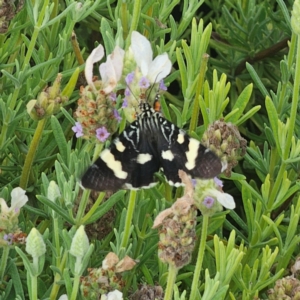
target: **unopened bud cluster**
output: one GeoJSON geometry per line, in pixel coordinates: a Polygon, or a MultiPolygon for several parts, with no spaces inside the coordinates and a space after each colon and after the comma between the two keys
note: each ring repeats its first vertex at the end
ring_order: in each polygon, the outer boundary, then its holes
{"type": "Polygon", "coordinates": [[[164,292],[161,286],[158,286],[142,285],[134,294],[129,297],[130,300],[139,300],[143,299],[144,300],[162,300],[164,297],[164,292]]]}
{"type": "Polygon", "coordinates": [[[174,265],[178,269],[186,265],[190,262],[193,249],[194,249],[196,237],[195,229],[196,223],[196,217],[197,213],[196,209],[192,204],[187,210],[183,210],[181,205],[179,201],[178,205],[173,206],[173,213],[166,218],[162,221],[162,226],[159,232],[160,240],[158,247],[158,253],[159,257],[163,262],[174,265]]]}
{"type": "Polygon", "coordinates": [[[271,300],[280,300],[287,299],[300,300],[300,281],[292,276],[288,276],[283,278],[276,281],[274,288],[269,290],[268,293],[268,299],[271,300]]]}
{"type": "Polygon", "coordinates": [[[59,74],[58,75],[54,82],[53,86],[47,88],[39,94],[37,99],[30,100],[27,105],[27,111],[32,119],[37,121],[58,113],[63,105],[69,98],[61,95],[60,87],[62,76],[63,75],[59,74]]]}
{"type": "Polygon", "coordinates": [[[111,291],[118,290],[122,291],[125,285],[125,283],[120,273],[132,269],[136,264],[131,258],[127,256],[120,261],[117,255],[111,252],[106,257],[102,263],[102,268],[93,268],[88,269],[89,274],[86,276],[81,278],[81,291],[84,299],[100,299],[102,294],[104,295],[111,291]]]}
{"type": "Polygon", "coordinates": [[[227,167],[224,173],[227,177],[230,177],[233,166],[234,167],[238,164],[238,160],[240,160],[246,153],[247,141],[243,138],[241,136],[236,126],[230,123],[227,123],[222,120],[218,120],[211,124],[205,132],[202,139],[202,144],[211,149],[220,157],[222,161],[227,163],[227,167]]]}

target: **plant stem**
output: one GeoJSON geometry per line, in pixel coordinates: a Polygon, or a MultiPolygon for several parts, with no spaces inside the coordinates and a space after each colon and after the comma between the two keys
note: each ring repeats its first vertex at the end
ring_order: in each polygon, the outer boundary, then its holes
{"type": "Polygon", "coordinates": [[[105,192],[101,192],[98,197],[96,201],[88,212],[82,219],[82,224],[85,224],[94,213],[102,201],[105,195],[105,192]]]}
{"type": "Polygon", "coordinates": [[[76,300],[77,298],[78,291],[79,287],[80,279],[80,275],[76,274],[74,278],[72,292],[70,299],[71,300],[76,300]]]}
{"type": "Polygon", "coordinates": [[[37,290],[37,276],[35,275],[29,274],[27,275],[31,277],[31,294],[32,298],[29,300],[36,300],[38,299],[37,290]]]}
{"type": "MultiPolygon", "coordinates": [[[[57,299],[57,295],[59,290],[61,286],[61,285],[57,283],[60,279],[61,281],[61,277],[60,273],[56,272],[55,275],[53,284],[49,299],[57,299]]],[[[61,272],[62,274],[65,267],[68,255],[68,253],[69,252],[65,251],[59,266],[57,266],[61,272]]]]}
{"type": "Polygon", "coordinates": [[[47,118],[45,118],[39,121],[32,140],[27,154],[21,176],[19,185],[24,191],[27,187],[29,176],[32,166],[33,160],[34,160],[37,149],[42,136],[43,131],[47,120],[47,118]]]}
{"type": "Polygon", "coordinates": [[[176,278],[178,271],[174,264],[169,264],[168,276],[167,281],[167,286],[165,291],[164,300],[172,300],[173,292],[174,287],[176,278]]]}
{"type": "Polygon", "coordinates": [[[83,224],[83,217],[89,197],[90,193],[90,190],[85,189],[83,192],[79,206],[75,220],[75,224],[77,228],[81,225],[83,224]]]}
{"type": "Polygon", "coordinates": [[[42,25],[46,11],[47,7],[49,3],[49,0],[45,0],[43,4],[43,6],[41,10],[39,10],[39,16],[36,24],[32,24],[34,25],[34,30],[30,40],[30,43],[27,50],[26,56],[23,63],[22,68],[23,71],[29,64],[29,62],[32,56],[33,50],[34,50],[36,45],[36,41],[42,25]]]}
{"type": "Polygon", "coordinates": [[[207,234],[208,225],[209,217],[208,215],[203,215],[203,221],[202,225],[201,238],[198,253],[197,261],[196,266],[194,272],[193,280],[191,288],[190,300],[194,300],[198,299],[199,292],[198,291],[199,279],[202,266],[205,249],[207,234]]]}
{"type": "Polygon", "coordinates": [[[123,238],[121,244],[121,248],[127,248],[130,234],[130,229],[131,229],[133,213],[135,208],[136,198],[137,193],[135,190],[131,190],[130,193],[129,201],[128,205],[126,218],[124,231],[123,238]]]}
{"type": "Polygon", "coordinates": [[[3,251],[0,263],[0,284],[1,284],[3,280],[8,258],[10,249],[8,246],[4,246],[6,247],[3,247],[3,251]]]}

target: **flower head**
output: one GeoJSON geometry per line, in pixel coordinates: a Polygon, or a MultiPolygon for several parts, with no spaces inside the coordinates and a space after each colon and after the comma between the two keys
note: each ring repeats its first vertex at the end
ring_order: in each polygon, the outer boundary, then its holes
{"type": "Polygon", "coordinates": [[[157,94],[157,87],[161,87],[163,90],[167,90],[163,83],[163,79],[170,73],[172,65],[167,53],[160,54],[153,59],[153,53],[151,45],[148,39],[136,31],[133,31],[131,37],[131,44],[128,51],[126,53],[125,69],[129,71],[125,77],[125,82],[127,86],[125,92],[126,100],[127,100],[124,112],[127,120],[131,122],[136,119],[136,113],[139,109],[138,105],[146,99],[149,104],[152,105],[154,101],[155,97],[154,93],[157,94]],[[149,89],[150,86],[154,86],[154,88],[149,89]],[[134,71],[131,70],[134,65],[134,71]],[[130,63],[130,67],[126,66],[130,63]]]}
{"type": "Polygon", "coordinates": [[[220,179],[214,178],[216,179],[204,180],[196,179],[195,191],[194,196],[195,204],[200,210],[204,214],[213,215],[214,213],[222,210],[222,206],[228,209],[235,209],[235,203],[233,197],[229,194],[222,192],[222,188],[223,185],[220,179]]]}
{"type": "Polygon", "coordinates": [[[246,154],[247,142],[240,134],[237,127],[233,124],[224,122],[224,120],[218,120],[209,126],[203,135],[202,140],[203,145],[211,149],[221,158],[223,167],[224,174],[229,178],[231,173],[232,168],[236,166],[239,160],[246,154]]]}
{"type": "Polygon", "coordinates": [[[169,208],[159,213],[154,222],[153,228],[161,227],[160,233],[159,252],[159,257],[163,262],[174,265],[178,270],[190,262],[190,261],[195,242],[196,236],[195,230],[196,224],[196,218],[197,212],[194,205],[194,201],[192,197],[193,191],[193,186],[187,174],[180,170],[179,175],[185,185],[185,193],[183,197],[177,199],[175,203],[169,208]]]}
{"type": "Polygon", "coordinates": [[[103,126],[103,127],[98,128],[96,131],[96,136],[99,141],[104,142],[106,141],[110,134],[107,130],[106,127],[103,126]]]}
{"type": "Polygon", "coordinates": [[[102,267],[98,268],[92,268],[88,269],[88,275],[81,278],[81,292],[85,299],[96,299],[115,300],[119,300],[123,299],[122,293],[118,291],[121,290],[125,283],[120,273],[125,271],[130,270],[136,265],[135,261],[126,255],[121,261],[115,253],[109,252],[105,258],[102,263],[102,267]]]}

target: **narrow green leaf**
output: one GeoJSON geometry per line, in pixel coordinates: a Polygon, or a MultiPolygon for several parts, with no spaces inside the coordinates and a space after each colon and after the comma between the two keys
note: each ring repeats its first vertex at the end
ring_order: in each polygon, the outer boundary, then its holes
{"type": "Polygon", "coordinates": [[[45,205],[50,207],[52,209],[58,214],[67,222],[73,225],[75,224],[73,219],[61,208],[63,207],[58,206],[58,205],[47,198],[41,195],[37,195],[36,198],[45,205]]]}
{"type": "Polygon", "coordinates": [[[264,97],[269,96],[270,98],[270,95],[262,82],[259,76],[256,72],[252,65],[251,65],[248,63],[246,63],[246,67],[249,73],[256,85],[259,89],[263,96],[264,97]]]}
{"type": "MultiPolygon", "coordinates": [[[[25,297],[22,282],[20,278],[19,270],[16,265],[15,261],[11,260],[9,260],[8,269],[8,273],[10,274],[12,281],[11,281],[13,285],[15,292],[15,294],[19,296],[21,299],[25,300],[25,297]]],[[[7,294],[8,296],[9,292],[9,284],[8,284],[5,289],[5,291],[7,294]]]]}
{"type": "Polygon", "coordinates": [[[176,50],[176,55],[177,61],[179,68],[181,80],[183,94],[185,94],[185,92],[188,86],[187,70],[186,67],[181,50],[182,49],[178,48],[176,50]]]}
{"type": "Polygon", "coordinates": [[[234,110],[238,109],[235,114],[231,115],[231,117],[225,117],[226,122],[231,122],[234,124],[239,119],[247,105],[250,99],[253,88],[253,84],[249,84],[242,92],[239,96],[234,105],[232,109],[232,111],[236,111],[234,110]]]}
{"type": "Polygon", "coordinates": [[[35,273],[33,269],[32,265],[27,256],[20,248],[16,246],[15,249],[18,254],[19,254],[22,259],[27,271],[32,276],[34,276],[34,272],[35,273]]]}
{"type": "Polygon", "coordinates": [[[53,132],[54,137],[56,141],[60,153],[65,163],[69,162],[68,161],[69,153],[66,139],[63,131],[61,125],[55,116],[52,116],[51,119],[51,125],[53,132]]]}
{"type": "Polygon", "coordinates": [[[254,114],[260,110],[261,106],[259,105],[256,106],[251,109],[244,115],[234,124],[237,126],[239,126],[254,115],[254,114]]]}
{"type": "Polygon", "coordinates": [[[179,128],[182,128],[183,124],[182,123],[182,117],[181,113],[176,106],[175,106],[171,104],[170,105],[171,109],[173,110],[176,115],[177,118],[177,122],[176,123],[179,128]]]}
{"type": "Polygon", "coordinates": [[[277,147],[277,149],[281,149],[279,142],[278,131],[278,114],[277,112],[274,104],[270,97],[266,97],[265,103],[267,111],[268,116],[273,134],[277,147]]]}

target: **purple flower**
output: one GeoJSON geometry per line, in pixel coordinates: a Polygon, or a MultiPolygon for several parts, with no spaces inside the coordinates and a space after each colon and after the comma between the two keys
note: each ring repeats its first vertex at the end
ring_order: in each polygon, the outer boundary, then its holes
{"type": "Polygon", "coordinates": [[[108,96],[111,101],[116,102],[117,97],[116,93],[112,92],[108,95],[108,96]]]}
{"type": "Polygon", "coordinates": [[[124,93],[126,97],[127,97],[131,96],[131,92],[129,88],[127,86],[124,93]]]}
{"type": "Polygon", "coordinates": [[[78,121],[77,123],[76,121],[75,126],[72,127],[73,132],[76,133],[76,138],[78,138],[82,136],[83,136],[83,130],[82,126],[78,121]]]}
{"type": "Polygon", "coordinates": [[[130,85],[133,81],[135,73],[133,72],[129,73],[125,78],[125,81],[127,85],[130,85]]]}
{"type": "Polygon", "coordinates": [[[215,199],[209,196],[208,196],[204,198],[203,203],[207,208],[211,208],[213,206],[215,199]]]}
{"type": "Polygon", "coordinates": [[[159,83],[159,89],[162,90],[166,91],[167,89],[167,88],[164,83],[163,78],[159,83]]]}
{"type": "Polygon", "coordinates": [[[13,240],[13,234],[11,233],[7,234],[4,234],[3,238],[6,242],[7,240],[8,245],[11,245],[13,240]]]}
{"type": "Polygon", "coordinates": [[[125,98],[124,98],[122,106],[122,108],[126,108],[128,105],[128,100],[125,98]]]}
{"type": "Polygon", "coordinates": [[[96,136],[101,142],[105,142],[109,136],[110,134],[104,126],[101,127],[97,129],[96,130],[96,136]]]}
{"type": "Polygon", "coordinates": [[[139,82],[139,86],[142,88],[143,88],[147,89],[150,85],[150,84],[149,80],[145,77],[142,77],[139,82]]]}
{"type": "Polygon", "coordinates": [[[214,181],[217,186],[221,188],[223,187],[223,183],[218,177],[214,177],[214,181]]]}
{"type": "Polygon", "coordinates": [[[122,119],[117,109],[114,109],[113,113],[115,118],[119,123],[122,119]]]}

